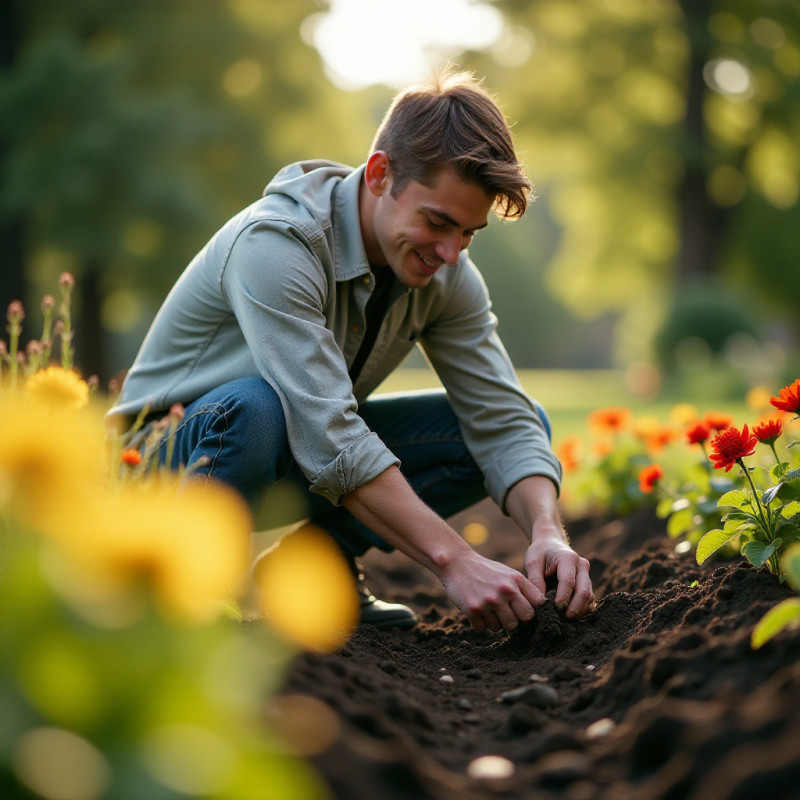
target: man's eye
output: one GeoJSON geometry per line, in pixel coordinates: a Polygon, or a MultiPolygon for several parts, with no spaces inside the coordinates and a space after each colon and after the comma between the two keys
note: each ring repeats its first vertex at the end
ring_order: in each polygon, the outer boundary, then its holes
{"type": "Polygon", "coordinates": [[[427,216],[427,222],[429,226],[433,228],[440,229],[445,228],[447,224],[446,222],[440,222],[433,219],[427,216]]]}

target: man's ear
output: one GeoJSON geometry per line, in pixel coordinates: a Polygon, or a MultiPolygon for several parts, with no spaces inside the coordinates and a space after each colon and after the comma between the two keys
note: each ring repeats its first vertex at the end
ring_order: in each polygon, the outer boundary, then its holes
{"type": "Polygon", "coordinates": [[[376,196],[381,196],[388,190],[391,184],[391,170],[389,158],[385,151],[376,151],[370,155],[365,168],[365,181],[370,193],[376,196]]]}

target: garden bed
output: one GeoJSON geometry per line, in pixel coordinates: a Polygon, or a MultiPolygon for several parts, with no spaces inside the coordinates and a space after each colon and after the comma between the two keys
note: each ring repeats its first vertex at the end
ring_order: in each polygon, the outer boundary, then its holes
{"type": "MultiPolygon", "coordinates": [[[[533,622],[512,634],[475,633],[452,608],[434,577],[400,554],[371,553],[364,561],[371,589],[384,599],[408,603],[420,613],[421,624],[411,632],[381,632],[362,627],[337,653],[322,655],[303,654],[293,662],[283,693],[318,697],[335,711],[338,722],[333,742],[309,758],[335,797],[344,800],[477,800],[487,798],[594,800],[744,800],[800,798],[800,634],[785,632],[755,652],[749,647],[752,628],[767,610],[793,593],[765,571],[758,572],[741,560],[696,563],[692,552],[678,554],[653,511],[641,510],[621,520],[581,519],[568,524],[575,549],[590,558],[598,609],[582,621],[568,622],[548,602],[533,622]],[[506,777],[472,777],[468,765],[484,755],[502,756],[514,765],[506,777]],[[524,699],[500,698],[507,692],[530,687],[524,699]]],[[[517,528],[486,502],[454,519],[455,528],[480,518],[491,532],[479,551],[520,568],[525,541],[517,528]]]]}

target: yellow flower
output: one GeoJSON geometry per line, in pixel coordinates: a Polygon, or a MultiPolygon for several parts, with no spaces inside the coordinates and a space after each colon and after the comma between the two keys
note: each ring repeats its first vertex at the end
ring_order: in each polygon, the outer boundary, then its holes
{"type": "Polygon", "coordinates": [[[56,366],[50,366],[45,369],[35,373],[26,381],[25,392],[28,399],[37,404],[55,409],[69,409],[78,410],[87,405],[89,397],[89,386],[75,372],[56,366]]]}
{"type": "Polygon", "coordinates": [[[148,597],[153,597],[160,611],[169,618],[200,624],[217,618],[246,575],[252,522],[246,504],[237,493],[219,484],[196,482],[178,487],[174,481],[128,483],[100,494],[82,514],[63,521],[70,534],[59,543],[70,563],[71,574],[58,576],[51,570],[55,585],[76,608],[94,621],[111,625],[128,623],[140,613],[148,597]]]}
{"type": "Polygon", "coordinates": [[[262,608],[269,622],[281,634],[302,646],[313,650],[330,651],[342,645],[349,636],[357,623],[359,609],[353,576],[338,548],[330,536],[312,525],[307,525],[283,538],[278,544],[259,559],[254,570],[254,577],[261,593],[262,608]]]}
{"type": "Polygon", "coordinates": [[[81,513],[87,500],[102,482],[105,466],[104,438],[102,416],[91,407],[78,412],[61,410],[51,411],[43,407],[28,403],[18,392],[0,394],[0,508],[42,532],[61,536],[60,521],[65,513],[81,513]]]}
{"type": "Polygon", "coordinates": [[[693,405],[688,403],[678,403],[672,407],[669,413],[670,422],[679,426],[684,426],[698,419],[698,409],[693,405]]]}

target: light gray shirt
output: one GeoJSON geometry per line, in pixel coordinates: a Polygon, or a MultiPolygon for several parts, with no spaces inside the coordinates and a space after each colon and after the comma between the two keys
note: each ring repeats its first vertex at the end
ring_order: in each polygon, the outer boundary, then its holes
{"type": "Polygon", "coordinates": [[[353,385],[348,373],[365,332],[365,306],[375,284],[361,237],[358,199],[363,170],[316,160],[287,166],[268,184],[263,197],[231,219],[192,260],[163,303],[125,380],[119,401],[110,414],[135,415],[147,404],[151,411],[188,403],[230,380],[261,375],[281,397],[292,454],[314,490],[338,504],[340,498],[400,462],[358,415],[358,405],[419,345],[444,385],[468,447],[485,476],[487,490],[503,510],[507,491],[524,476],[543,475],[560,485],[561,469],[536,410],[525,394],[496,331],[496,320],[483,279],[464,251],[455,267],[440,268],[426,287],[410,290],[396,283],[373,348],[353,385]]]}

